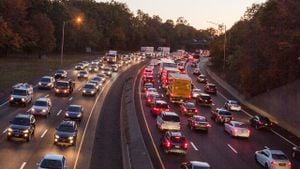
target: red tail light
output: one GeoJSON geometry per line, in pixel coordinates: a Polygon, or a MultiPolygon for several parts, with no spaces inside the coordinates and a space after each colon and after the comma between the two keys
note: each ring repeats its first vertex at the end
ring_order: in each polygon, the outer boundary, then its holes
{"type": "Polygon", "coordinates": [[[211,127],[211,125],[210,124],[206,124],[206,127],[211,127]]]}
{"type": "Polygon", "coordinates": [[[154,107],[154,111],[157,111],[155,112],[159,111],[159,108],[154,107]]]}
{"type": "Polygon", "coordinates": [[[178,136],[176,136],[175,139],[179,140],[181,138],[178,136]]]}
{"type": "Polygon", "coordinates": [[[186,150],[188,147],[188,143],[186,141],[183,145],[183,146],[186,150]]]}
{"type": "Polygon", "coordinates": [[[195,112],[198,113],[198,110],[196,109],[195,108],[195,112]]]}
{"type": "Polygon", "coordinates": [[[166,141],[166,147],[168,147],[168,149],[171,145],[172,144],[168,141],[166,141]]]}
{"type": "Polygon", "coordinates": [[[275,161],[272,161],[271,164],[273,165],[277,165],[279,163],[275,161]]]}
{"type": "Polygon", "coordinates": [[[288,162],[288,166],[291,166],[291,162],[288,162]]]}
{"type": "Polygon", "coordinates": [[[151,102],[151,99],[149,99],[146,101],[151,102]]]}
{"type": "Polygon", "coordinates": [[[165,111],[170,111],[170,109],[166,109],[165,111]]]}
{"type": "Polygon", "coordinates": [[[188,110],[185,108],[182,110],[186,112],[188,110]]]}

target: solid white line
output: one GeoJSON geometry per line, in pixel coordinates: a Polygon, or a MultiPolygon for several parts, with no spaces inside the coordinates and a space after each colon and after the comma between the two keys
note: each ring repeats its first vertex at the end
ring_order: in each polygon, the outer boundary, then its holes
{"type": "Polygon", "coordinates": [[[72,97],[70,97],[69,100],[70,101],[74,98],[72,97]]]}
{"type": "Polygon", "coordinates": [[[2,103],[0,106],[1,107],[7,104],[9,101],[5,101],[7,102],[2,103]]]}
{"type": "Polygon", "coordinates": [[[48,130],[49,129],[46,129],[41,136],[42,139],[46,134],[48,130]]]}
{"type": "Polygon", "coordinates": [[[283,136],[281,135],[277,132],[272,129],[271,130],[272,132],[284,140],[290,144],[294,146],[298,146],[283,136]]]}
{"type": "Polygon", "coordinates": [[[1,133],[4,134],[6,133],[8,129],[7,128],[1,133]]]}
{"type": "Polygon", "coordinates": [[[26,162],[23,162],[20,168],[20,169],[24,169],[24,168],[26,164],[26,162]]]}
{"type": "Polygon", "coordinates": [[[62,110],[59,110],[56,116],[59,116],[61,114],[62,110]]]}
{"type": "Polygon", "coordinates": [[[49,97],[49,94],[48,94],[44,97],[49,97]]]}
{"type": "Polygon", "coordinates": [[[190,142],[193,148],[197,151],[198,151],[198,150],[194,143],[192,142],[190,142]]]}
{"type": "Polygon", "coordinates": [[[246,111],[242,109],[241,111],[247,115],[248,116],[252,118],[253,116],[246,111]]]}
{"type": "MultiPolygon", "coordinates": [[[[148,123],[146,119],[145,114],[144,108],[142,104],[142,101],[141,94],[139,94],[140,105],[142,112],[143,118],[146,125],[147,131],[149,133],[152,144],[152,146],[153,146],[157,156],[159,160],[160,164],[162,168],[163,169],[165,169],[165,167],[162,160],[157,148],[154,142],[154,140],[148,125],[148,123]]],[[[142,91],[141,90],[142,79],[141,77],[138,85],[139,86],[138,88],[138,92],[142,91]]],[[[134,85],[135,87],[135,83],[134,81],[134,85]]],[[[138,73],[139,75],[140,70],[138,73]]],[[[137,79],[137,76],[136,77],[137,79]]],[[[135,80],[136,82],[136,79],[135,80]]]]}
{"type": "Polygon", "coordinates": [[[224,98],[226,100],[228,100],[228,98],[220,92],[217,93],[224,98]]]}
{"type": "Polygon", "coordinates": [[[35,86],[32,87],[35,88],[39,85],[37,83],[35,86]]]}
{"type": "Polygon", "coordinates": [[[229,144],[227,144],[227,145],[233,152],[237,154],[238,152],[229,144]]]}
{"type": "Polygon", "coordinates": [[[77,90],[80,91],[81,91],[82,88],[81,87],[77,90]]]}

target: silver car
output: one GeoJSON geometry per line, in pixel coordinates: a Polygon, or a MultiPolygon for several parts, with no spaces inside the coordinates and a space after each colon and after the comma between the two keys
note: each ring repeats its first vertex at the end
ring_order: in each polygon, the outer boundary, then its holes
{"type": "Polygon", "coordinates": [[[47,169],[51,168],[60,169],[67,169],[67,161],[63,155],[50,154],[46,154],[39,164],[37,165],[39,165],[38,169],[47,169]]]}
{"type": "Polygon", "coordinates": [[[86,85],[84,86],[82,91],[82,95],[87,96],[88,95],[95,96],[95,95],[97,91],[96,85],[92,83],[86,83],[88,84],[84,84],[86,85]]]}
{"type": "Polygon", "coordinates": [[[156,124],[157,122],[157,126],[161,131],[168,130],[172,130],[179,131],[181,128],[180,119],[178,115],[174,112],[162,112],[158,117],[157,115],[156,124]]]}
{"type": "Polygon", "coordinates": [[[255,152],[255,160],[264,167],[270,169],[291,169],[291,163],[289,159],[287,157],[281,150],[273,150],[267,147],[264,148],[266,149],[260,150],[255,152]]]}
{"type": "Polygon", "coordinates": [[[50,112],[52,105],[51,99],[46,97],[41,98],[37,99],[33,105],[30,110],[30,113],[34,115],[39,115],[48,117],[50,114],[50,112]]]}

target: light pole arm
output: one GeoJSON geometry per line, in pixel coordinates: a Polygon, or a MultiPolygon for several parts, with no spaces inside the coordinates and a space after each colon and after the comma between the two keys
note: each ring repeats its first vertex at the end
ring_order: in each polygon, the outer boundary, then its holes
{"type": "Polygon", "coordinates": [[[63,61],[64,49],[64,33],[65,25],[65,21],[63,21],[62,30],[61,45],[61,59],[60,57],[61,61],[60,59],[61,65],[62,66],[63,65],[63,61]]]}

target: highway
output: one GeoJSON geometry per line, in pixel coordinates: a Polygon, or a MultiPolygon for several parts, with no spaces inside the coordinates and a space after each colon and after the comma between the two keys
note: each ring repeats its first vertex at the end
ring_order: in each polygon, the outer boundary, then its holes
{"type": "MultiPolygon", "coordinates": [[[[140,124],[143,128],[144,138],[147,146],[154,162],[155,168],[170,169],[179,168],[181,162],[191,160],[204,161],[209,163],[215,169],[259,169],[263,168],[254,160],[254,152],[258,150],[264,149],[264,146],[274,149],[282,150],[288,156],[292,163],[292,169],[300,169],[300,162],[291,158],[291,153],[292,145],[290,143],[273,132],[269,131],[258,131],[250,127],[251,135],[249,139],[233,138],[224,131],[223,125],[217,124],[210,119],[210,114],[211,108],[202,107],[198,106],[197,108],[200,113],[198,114],[205,116],[212,126],[207,134],[206,133],[191,131],[187,126],[187,117],[180,115],[182,126],[182,133],[185,135],[189,142],[188,154],[184,155],[170,154],[165,154],[160,147],[160,140],[162,133],[156,128],[156,119],[150,114],[150,107],[145,105],[145,100],[144,93],[141,92],[142,78],[141,80],[141,74],[136,78],[135,93],[135,99],[137,103],[137,114],[140,120],[140,124]]],[[[217,95],[212,95],[214,107],[222,107],[224,104],[227,98],[235,99],[222,90],[219,90],[217,95]]],[[[234,119],[248,124],[251,114],[245,111],[233,112],[234,119]]],[[[203,90],[203,84],[199,84],[196,80],[196,76],[191,73],[193,69],[188,62],[186,69],[193,82],[194,86],[203,90]]],[[[164,94],[163,89],[159,88],[158,78],[156,75],[155,86],[160,93],[164,94]]],[[[179,106],[175,104],[170,104],[172,111],[179,113],[179,106]]],[[[200,65],[202,72],[205,72],[203,64],[208,60],[202,59],[200,65]]],[[[212,79],[207,79],[213,83],[212,79]]],[[[218,85],[217,85],[218,89],[222,88],[218,85]]],[[[156,73],[158,68],[156,67],[156,73]]],[[[169,100],[166,97],[165,100],[169,100]]]]}
{"type": "MultiPolygon", "coordinates": [[[[9,125],[9,121],[13,119],[17,113],[25,113],[30,109],[31,105],[24,108],[22,107],[13,107],[5,103],[0,106],[0,157],[0,168],[11,169],[30,169],[37,168],[37,165],[46,153],[63,154],[67,160],[67,166],[71,169],[85,169],[89,168],[91,158],[92,158],[97,124],[106,120],[107,119],[100,118],[101,110],[112,85],[119,87],[122,85],[122,81],[118,81],[120,76],[124,76],[124,72],[132,73],[138,70],[141,64],[133,63],[137,65],[124,66],[118,73],[113,73],[113,76],[105,84],[101,91],[94,97],[84,97],[80,94],[83,86],[87,80],[78,81],[73,69],[68,70],[68,77],[72,79],[76,79],[76,83],[74,91],[69,97],[61,97],[55,96],[53,90],[41,90],[34,87],[34,97],[33,101],[41,97],[48,96],[52,101],[52,105],[51,114],[48,118],[38,117],[34,137],[29,143],[24,142],[8,141],[6,139],[6,130],[9,125]],[[83,106],[85,110],[82,121],[79,126],[77,141],[77,145],[69,147],[62,147],[54,145],[54,135],[55,129],[64,118],[64,112],[70,104],[79,104],[83,106]]],[[[120,140],[115,140],[106,145],[112,147],[116,144],[120,144],[120,140]]],[[[109,154],[109,149],[108,152],[100,152],[103,154],[109,154]]],[[[90,79],[95,75],[90,75],[89,78],[90,79]]],[[[119,117],[119,113],[115,115],[119,117]]],[[[121,158],[119,162],[122,164],[121,158]]],[[[117,155],[119,152],[115,152],[117,155]]]]}

